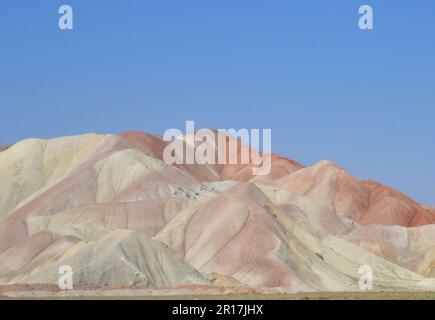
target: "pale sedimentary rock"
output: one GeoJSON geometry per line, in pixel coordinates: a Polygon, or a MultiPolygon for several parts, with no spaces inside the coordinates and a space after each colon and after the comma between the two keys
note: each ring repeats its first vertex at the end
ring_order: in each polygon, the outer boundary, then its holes
{"type": "MultiPolygon", "coordinates": [[[[127,132],[120,135],[88,135],[50,140],[25,140],[0,153],[0,284],[57,284],[59,265],[70,265],[74,271],[74,283],[79,286],[125,288],[174,288],[185,286],[235,286],[239,288],[268,288],[287,292],[310,291],[358,291],[359,267],[369,264],[374,271],[374,288],[386,290],[435,290],[435,213],[392,188],[373,181],[360,181],[332,162],[324,161],[307,168],[294,161],[275,154],[271,156],[271,170],[268,176],[253,176],[251,164],[168,165],[162,161],[166,143],[161,138],[139,132],[127,132]]],[[[248,147],[237,141],[238,153],[248,147]]]]}

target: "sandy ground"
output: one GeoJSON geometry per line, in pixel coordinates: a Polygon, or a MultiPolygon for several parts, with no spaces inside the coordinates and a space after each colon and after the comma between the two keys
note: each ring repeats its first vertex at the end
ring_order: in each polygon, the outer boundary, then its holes
{"type": "Polygon", "coordinates": [[[0,300],[19,299],[46,300],[147,300],[435,300],[435,292],[334,292],[323,292],[309,293],[287,294],[237,293],[221,293],[217,292],[211,293],[199,292],[191,294],[182,294],[178,291],[170,290],[161,290],[157,291],[125,289],[105,290],[84,290],[84,289],[67,292],[54,291],[41,288],[32,291],[20,290],[15,291],[11,287],[7,290],[0,288],[0,300]]]}

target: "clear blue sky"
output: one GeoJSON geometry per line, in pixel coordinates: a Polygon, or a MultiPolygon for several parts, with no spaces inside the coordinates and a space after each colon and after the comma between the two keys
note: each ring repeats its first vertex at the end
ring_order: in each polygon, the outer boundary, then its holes
{"type": "Polygon", "coordinates": [[[248,0],[98,1],[33,1],[13,0],[0,4],[0,106],[1,110],[0,145],[9,144],[28,137],[48,138],[89,132],[112,133],[135,129],[161,135],[168,128],[184,128],[185,120],[195,120],[198,127],[227,128],[272,128],[274,150],[309,166],[325,158],[336,162],[359,178],[374,178],[391,185],[423,202],[435,202],[435,1],[431,0],[328,0],[266,1],[248,0]],[[57,26],[58,6],[69,3],[74,9],[74,31],[60,31],[57,26]],[[374,8],[375,31],[361,31],[358,27],[358,7],[370,3],[374,8]]]}

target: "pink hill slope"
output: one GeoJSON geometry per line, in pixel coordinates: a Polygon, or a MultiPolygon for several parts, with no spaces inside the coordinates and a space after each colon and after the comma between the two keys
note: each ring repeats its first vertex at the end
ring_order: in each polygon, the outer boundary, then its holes
{"type": "MultiPolygon", "coordinates": [[[[377,290],[435,290],[435,236],[435,213],[433,208],[422,206],[394,189],[373,181],[360,181],[332,162],[322,161],[310,168],[276,154],[271,155],[271,172],[265,176],[253,176],[253,164],[186,164],[168,165],[163,160],[163,152],[168,143],[156,136],[135,131],[116,135],[89,135],[48,140],[28,139],[0,152],[0,285],[56,285],[59,267],[68,264],[74,269],[74,285],[89,288],[121,288],[176,289],[188,294],[200,287],[207,291],[252,289],[259,292],[342,291],[359,291],[359,268],[363,265],[370,265],[376,275],[374,285],[377,290]]],[[[250,148],[234,138],[225,136],[226,141],[236,141],[238,157],[250,148]]]]}

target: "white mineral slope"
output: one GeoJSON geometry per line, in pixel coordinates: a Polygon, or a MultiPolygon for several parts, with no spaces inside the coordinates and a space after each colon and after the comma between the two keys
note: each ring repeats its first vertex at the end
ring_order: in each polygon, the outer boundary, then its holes
{"type": "MultiPolygon", "coordinates": [[[[24,240],[29,234],[27,219],[32,217],[54,215],[74,208],[79,212],[89,211],[92,206],[109,203],[113,201],[121,203],[130,203],[134,201],[155,199],[161,200],[166,197],[183,197],[194,200],[193,194],[212,194],[213,192],[203,190],[193,191],[201,188],[201,184],[188,174],[176,168],[166,165],[162,161],[143,152],[121,137],[108,135],[98,147],[96,151],[58,180],[36,192],[3,219],[0,219],[0,253],[12,245],[24,240]],[[150,187],[143,190],[144,184],[134,185],[135,180],[143,181],[150,187]],[[137,193],[138,189],[143,191],[139,196],[137,193]],[[154,183],[148,182],[154,178],[154,183]],[[177,195],[178,190],[184,190],[177,195]],[[186,190],[191,190],[190,194],[186,190]]],[[[127,216],[133,216],[131,227],[135,229],[134,220],[147,219],[139,213],[149,211],[145,206],[142,210],[138,208],[132,208],[132,212],[127,216]]],[[[123,208],[120,204],[112,206],[119,209],[112,216],[113,220],[122,217],[123,208]]],[[[135,206],[127,204],[124,210],[135,206]]],[[[88,226],[90,230],[94,226],[88,226]]]]}
{"type": "Polygon", "coordinates": [[[367,250],[331,234],[327,229],[342,234],[354,230],[356,226],[345,219],[331,212],[324,222],[320,216],[323,208],[310,199],[299,195],[292,195],[282,189],[280,200],[274,199],[279,205],[275,205],[252,184],[240,184],[215,198],[201,205],[195,210],[184,211],[168,224],[156,237],[165,243],[193,266],[204,273],[217,273],[229,276],[250,287],[259,288],[277,288],[286,292],[311,291],[353,291],[359,289],[359,267],[366,264],[372,266],[375,273],[374,288],[380,290],[430,290],[434,288],[434,282],[427,282],[426,278],[380,257],[367,250]],[[335,222],[338,226],[330,226],[335,222]]]}
{"type": "MultiPolygon", "coordinates": [[[[1,185],[1,194],[6,199],[0,203],[5,207],[15,207],[14,210],[4,210],[3,215],[14,213],[23,216],[53,214],[72,208],[106,202],[113,200],[133,182],[147,172],[171,171],[178,171],[178,175],[187,174],[175,168],[165,165],[162,161],[143,152],[120,136],[101,136],[98,144],[93,142],[93,135],[90,144],[95,146],[85,154],[79,149],[73,152],[75,156],[68,162],[71,166],[59,165],[57,160],[53,160],[47,155],[43,156],[52,160],[47,162],[30,159],[28,165],[20,169],[18,174],[12,169],[18,165],[9,159],[0,158],[0,162],[5,168],[3,174],[8,177],[1,185]],[[29,172],[35,172],[36,177],[32,176],[29,172]],[[45,172],[56,172],[49,175],[45,172]],[[6,196],[8,192],[13,196],[6,196]],[[50,176],[51,181],[45,177],[50,176]]],[[[55,140],[61,150],[70,148],[69,144],[71,137],[66,140],[55,140]]],[[[6,152],[6,154],[14,154],[15,146],[6,152]]],[[[170,187],[167,191],[167,196],[173,195],[170,187]]],[[[64,151],[56,151],[61,155],[64,151]]],[[[163,196],[158,193],[157,197],[163,196]]]]}
{"type": "Polygon", "coordinates": [[[407,228],[399,226],[368,225],[370,226],[361,226],[349,234],[344,236],[343,238],[356,244],[394,263],[405,267],[411,270],[414,270],[420,274],[430,277],[435,277],[435,225],[429,225],[418,227],[407,228]]]}
{"type": "Polygon", "coordinates": [[[60,266],[65,265],[71,266],[74,272],[74,285],[95,286],[120,286],[156,288],[168,288],[191,284],[206,284],[207,280],[197,271],[173,253],[161,243],[153,240],[135,231],[123,230],[117,230],[107,234],[97,241],[79,241],[68,249],[60,258],[37,265],[25,265],[15,278],[0,279],[3,284],[56,284],[59,278],[58,271],[60,266]]]}
{"type": "Polygon", "coordinates": [[[93,153],[99,146],[106,137],[102,135],[90,134],[87,135],[59,138],[50,140],[34,139],[25,140],[20,142],[0,153],[0,218],[5,216],[23,201],[34,193],[57,180],[69,172],[93,153]]]}
{"type": "MultiPolygon", "coordinates": [[[[299,277],[310,282],[306,284],[321,291],[329,290],[334,291],[354,291],[359,289],[359,268],[364,265],[368,265],[373,268],[375,290],[435,290],[435,279],[428,278],[405,267],[403,262],[396,258],[396,263],[387,260],[388,255],[380,254],[367,243],[363,243],[359,237],[370,238],[373,244],[383,243],[383,239],[387,240],[384,245],[393,247],[393,237],[386,236],[399,228],[403,233],[407,228],[396,226],[380,226],[362,227],[328,210],[312,199],[269,186],[259,185],[277,206],[275,214],[287,233],[287,237],[293,245],[290,257],[298,265],[299,277]],[[364,232],[367,227],[379,231],[370,233],[364,232]]],[[[429,253],[434,246],[433,233],[433,226],[410,228],[411,247],[421,246],[420,251],[412,252],[412,255],[401,248],[396,248],[392,255],[398,257],[402,253],[401,259],[409,259],[414,255],[424,252],[429,253]],[[421,243],[422,234],[433,236],[426,239],[426,244],[421,243]]],[[[397,247],[398,239],[394,240],[397,247]]]]}
{"type": "Polygon", "coordinates": [[[154,199],[123,203],[113,202],[71,209],[65,211],[52,216],[35,216],[27,219],[27,224],[29,235],[44,231],[51,231],[63,235],[68,235],[77,237],[83,240],[94,240],[109,232],[118,229],[122,229],[139,231],[143,234],[150,237],[154,236],[179,214],[182,210],[190,207],[194,205],[194,201],[179,197],[172,198],[154,199]]]}

